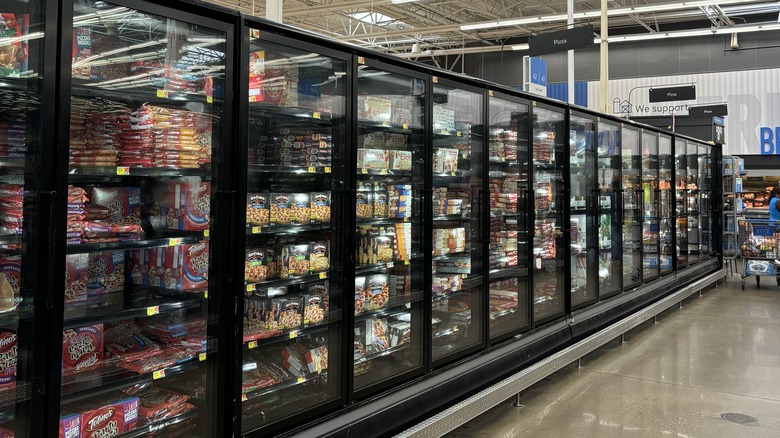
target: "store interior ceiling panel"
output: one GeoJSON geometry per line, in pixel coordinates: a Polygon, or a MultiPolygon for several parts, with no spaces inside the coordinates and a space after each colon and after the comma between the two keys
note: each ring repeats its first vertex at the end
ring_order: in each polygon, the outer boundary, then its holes
{"type": "MultiPolygon", "coordinates": [[[[513,44],[515,49],[522,49],[529,36],[566,28],[567,2],[559,0],[286,0],[283,5],[283,20],[286,24],[357,45],[410,57],[422,57],[500,51],[513,44]]],[[[685,30],[716,31],[730,34],[728,27],[738,28],[760,24],[779,27],[780,2],[763,2],[746,0],[696,1],[648,0],[609,0],[609,36],[656,34],[685,30]]],[[[575,26],[593,24],[598,37],[600,33],[600,0],[585,1],[574,0],[575,26]]],[[[208,0],[213,3],[256,16],[266,17],[266,0],[208,0]]]]}

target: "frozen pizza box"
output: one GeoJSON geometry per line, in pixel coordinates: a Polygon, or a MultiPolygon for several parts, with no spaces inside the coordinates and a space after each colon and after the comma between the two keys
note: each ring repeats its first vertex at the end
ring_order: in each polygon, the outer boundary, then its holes
{"type": "Polygon", "coordinates": [[[104,357],[104,345],[103,324],[99,324],[73,329],[67,329],[63,331],[63,349],[62,351],[63,363],[62,367],[64,375],[68,375],[93,370],[98,368],[102,365],[104,357]]]}
{"type": "Polygon", "coordinates": [[[168,229],[174,229],[192,231],[199,231],[209,229],[211,188],[210,181],[184,181],[168,182],[168,209],[166,213],[166,223],[168,229]]]}
{"type": "Polygon", "coordinates": [[[93,205],[107,207],[109,210],[109,219],[117,222],[122,221],[129,217],[137,217],[140,224],[140,219],[141,209],[144,204],[144,199],[141,187],[93,187],[90,199],[93,205]]]}
{"type": "Polygon", "coordinates": [[[250,283],[258,283],[264,281],[268,278],[275,276],[276,272],[271,272],[269,272],[271,267],[276,271],[274,262],[272,267],[271,262],[274,256],[273,251],[267,248],[258,248],[256,249],[251,249],[246,251],[245,260],[245,280],[250,283]]]}
{"type": "Polygon", "coordinates": [[[331,196],[330,192],[313,192],[310,194],[311,210],[311,215],[314,220],[321,222],[330,222],[331,218],[331,196]]]}
{"type": "Polygon", "coordinates": [[[20,298],[21,278],[21,256],[7,256],[0,258],[0,313],[14,310],[20,298]]]}
{"type": "Polygon", "coordinates": [[[384,218],[388,217],[388,187],[387,183],[381,182],[374,182],[373,193],[373,216],[379,218],[384,218]]]}
{"type": "Polygon", "coordinates": [[[392,100],[371,96],[359,96],[358,101],[359,114],[361,118],[378,122],[388,122],[391,120],[392,112],[392,100]]]}
{"type": "Polygon", "coordinates": [[[310,262],[309,257],[310,245],[306,244],[299,244],[297,245],[290,245],[284,246],[282,250],[280,274],[281,278],[298,277],[308,275],[310,272],[310,262]]]}
{"type": "Polygon", "coordinates": [[[88,403],[80,407],[77,405],[68,406],[69,409],[80,411],[81,433],[81,438],[100,438],[116,436],[131,431],[136,427],[139,416],[139,408],[140,402],[137,397],[130,397],[108,402],[103,401],[88,403]]]}
{"type": "Polygon", "coordinates": [[[293,219],[296,224],[308,224],[312,222],[311,198],[309,193],[296,193],[291,196],[291,208],[293,211],[293,219]]]}
{"type": "Polygon", "coordinates": [[[377,310],[386,307],[389,299],[389,279],[387,274],[378,274],[367,277],[366,284],[364,292],[365,306],[367,310],[377,310]]]}
{"type": "Polygon", "coordinates": [[[270,205],[268,201],[268,194],[264,193],[251,193],[247,195],[246,208],[246,213],[247,215],[246,220],[247,224],[257,226],[264,226],[270,224],[270,205]]]}
{"type": "Polygon", "coordinates": [[[357,165],[358,169],[379,170],[385,170],[389,169],[389,154],[387,150],[383,149],[376,149],[358,148],[357,165]]]}
{"type": "Polygon", "coordinates": [[[330,261],[329,242],[314,242],[310,244],[309,267],[311,273],[327,272],[330,268],[330,261]]]}
{"type": "Polygon", "coordinates": [[[272,193],[269,195],[270,211],[270,220],[271,224],[287,225],[292,223],[294,219],[294,213],[292,210],[293,194],[289,193],[272,193]]]}
{"type": "Polygon", "coordinates": [[[373,183],[366,181],[358,181],[358,184],[356,196],[356,217],[359,219],[364,219],[371,218],[373,214],[373,183]]]}
{"type": "Polygon", "coordinates": [[[177,286],[177,290],[196,290],[205,289],[208,285],[209,257],[209,241],[188,245],[180,245],[179,248],[181,252],[182,260],[182,277],[180,282],[177,286]]]}
{"type": "Polygon", "coordinates": [[[408,171],[412,170],[412,151],[394,150],[389,151],[390,157],[390,169],[395,170],[408,171]]]}
{"type": "Polygon", "coordinates": [[[65,291],[65,295],[64,300],[65,304],[87,301],[88,277],[87,273],[89,268],[89,254],[74,254],[66,256],[65,291]]]}
{"type": "Polygon", "coordinates": [[[364,293],[366,285],[366,277],[355,277],[354,297],[355,313],[356,315],[361,313],[365,310],[364,301],[364,293]]]}
{"type": "Polygon", "coordinates": [[[458,170],[458,157],[459,151],[456,149],[440,148],[435,151],[434,158],[433,172],[453,172],[458,170]]]}

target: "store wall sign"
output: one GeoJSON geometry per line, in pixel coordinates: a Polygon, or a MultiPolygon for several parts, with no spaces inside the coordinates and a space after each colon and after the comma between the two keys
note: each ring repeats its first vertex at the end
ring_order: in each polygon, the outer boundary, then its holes
{"type": "Polygon", "coordinates": [[[555,32],[551,32],[529,37],[529,55],[535,56],[577,49],[594,45],[593,38],[594,33],[593,26],[582,26],[555,32]]]}
{"type": "Polygon", "coordinates": [[[770,127],[759,127],[759,137],[761,142],[760,149],[760,155],[771,155],[780,154],[780,126],[772,128],[770,127]]]}
{"type": "Polygon", "coordinates": [[[660,102],[695,100],[696,98],[696,88],[694,84],[689,86],[668,87],[658,88],[651,88],[649,91],[649,102],[653,103],[660,102]]]}
{"type": "Polygon", "coordinates": [[[688,113],[690,117],[703,117],[724,116],[728,115],[728,104],[719,104],[717,105],[712,105],[690,106],[688,113]]]}
{"type": "MultiPolygon", "coordinates": [[[[609,80],[609,102],[613,107],[613,111],[618,117],[635,116],[670,116],[673,111],[677,115],[687,115],[691,106],[727,104],[729,113],[726,121],[725,138],[723,153],[733,155],[762,155],[762,147],[765,152],[769,152],[770,142],[774,147],[771,155],[780,154],[775,128],[780,125],[780,68],[703,73],[669,76],[645,77],[609,80]],[[652,104],[647,101],[648,93],[641,93],[637,87],[659,87],[672,86],[680,84],[696,84],[697,102],[677,102],[652,104]]],[[[588,102],[589,109],[599,110],[599,81],[589,81],[588,92],[591,97],[588,102]]]]}

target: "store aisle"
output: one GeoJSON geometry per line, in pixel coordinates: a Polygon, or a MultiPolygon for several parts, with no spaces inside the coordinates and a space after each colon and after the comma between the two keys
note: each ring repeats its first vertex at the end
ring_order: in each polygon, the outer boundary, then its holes
{"type": "Polygon", "coordinates": [[[571,365],[525,392],[521,400],[525,406],[519,409],[509,400],[448,435],[453,438],[482,437],[651,437],[662,436],[687,437],[780,437],[780,288],[765,279],[760,290],[749,280],[746,292],[741,290],[736,276],[717,288],[707,291],[701,299],[693,298],[685,302],[682,310],[671,310],[660,316],[656,325],[649,323],[627,334],[625,344],[612,342],[585,358],[581,370],[571,365]],[[739,424],[720,418],[723,413],[743,414],[757,418],[755,423],[739,424]]]}

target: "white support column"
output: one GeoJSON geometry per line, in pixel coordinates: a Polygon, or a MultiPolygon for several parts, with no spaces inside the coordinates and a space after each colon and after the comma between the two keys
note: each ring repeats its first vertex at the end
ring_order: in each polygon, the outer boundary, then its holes
{"type": "Polygon", "coordinates": [[[599,94],[599,107],[601,112],[608,113],[610,112],[610,106],[608,88],[609,69],[608,68],[608,31],[607,0],[601,0],[601,18],[600,29],[601,33],[600,56],[600,71],[599,94]]]}
{"type": "MultiPolygon", "coordinates": [[[[568,76],[567,74],[568,84],[568,103],[573,104],[575,100],[574,79],[574,50],[569,50],[567,54],[568,76]]],[[[571,29],[574,23],[573,14],[573,0],[567,0],[567,20],[568,28],[571,29]]]]}
{"type": "Polygon", "coordinates": [[[266,0],[266,19],[277,22],[282,23],[283,19],[283,0],[266,0]]]}

